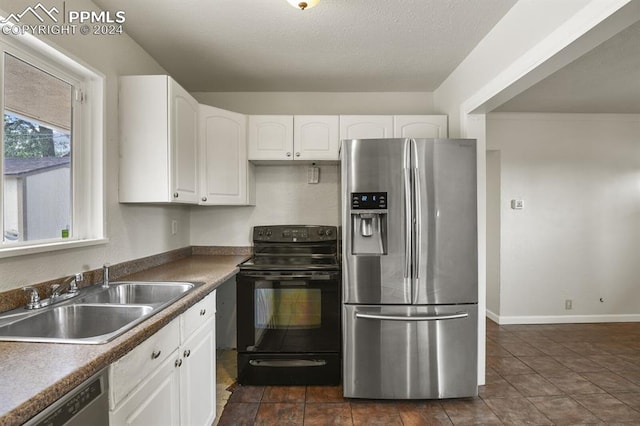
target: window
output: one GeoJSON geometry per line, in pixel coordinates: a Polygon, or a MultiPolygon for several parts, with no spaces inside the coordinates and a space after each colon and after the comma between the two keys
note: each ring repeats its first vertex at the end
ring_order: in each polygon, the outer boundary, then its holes
{"type": "Polygon", "coordinates": [[[102,102],[104,78],[28,35],[28,43],[23,45],[18,38],[0,41],[0,81],[3,118],[1,126],[1,172],[0,196],[2,211],[0,222],[2,232],[0,242],[0,257],[104,242],[103,206],[102,147],[102,102]]]}

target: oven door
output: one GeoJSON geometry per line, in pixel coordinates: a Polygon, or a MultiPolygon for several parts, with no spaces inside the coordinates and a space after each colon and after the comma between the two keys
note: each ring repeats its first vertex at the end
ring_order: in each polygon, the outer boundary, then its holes
{"type": "Polygon", "coordinates": [[[263,353],[307,353],[340,352],[341,330],[340,275],[338,271],[304,271],[286,272],[242,271],[238,276],[237,288],[238,352],[263,353]]]}

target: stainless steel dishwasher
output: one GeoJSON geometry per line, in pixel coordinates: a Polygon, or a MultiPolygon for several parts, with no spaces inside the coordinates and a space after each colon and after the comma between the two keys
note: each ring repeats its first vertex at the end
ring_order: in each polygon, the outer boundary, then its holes
{"type": "Polygon", "coordinates": [[[68,393],[27,422],[26,426],[64,425],[69,426],[108,426],[109,422],[108,391],[108,369],[104,369],[99,372],[68,393]]]}

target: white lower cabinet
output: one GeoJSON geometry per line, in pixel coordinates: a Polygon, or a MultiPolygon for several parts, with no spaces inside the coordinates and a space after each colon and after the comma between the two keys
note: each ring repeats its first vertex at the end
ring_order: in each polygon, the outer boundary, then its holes
{"type": "Polygon", "coordinates": [[[109,370],[110,388],[110,425],[118,426],[123,425],[166,425],[211,426],[216,415],[215,338],[215,312],[216,300],[214,291],[126,355],[111,365],[109,370]]]}
{"type": "Polygon", "coordinates": [[[184,343],[182,351],[183,362],[180,368],[180,377],[181,425],[212,425],[216,415],[216,387],[215,364],[210,361],[215,358],[215,328],[214,319],[211,318],[195,333],[184,343]]]}
{"type": "Polygon", "coordinates": [[[180,407],[177,403],[180,399],[180,393],[179,372],[175,364],[179,354],[177,349],[152,373],[120,404],[110,412],[110,425],[146,426],[151,425],[180,425],[180,407]]]}

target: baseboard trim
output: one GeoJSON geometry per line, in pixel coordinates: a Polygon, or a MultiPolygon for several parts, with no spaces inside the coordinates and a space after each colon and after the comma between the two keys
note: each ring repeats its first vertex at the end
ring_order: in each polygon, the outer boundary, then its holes
{"type": "Polygon", "coordinates": [[[487,309],[486,312],[486,316],[493,321],[499,324],[500,324],[500,316],[491,311],[487,309]]]}
{"type": "Polygon", "coordinates": [[[547,316],[503,316],[497,315],[493,312],[486,310],[486,316],[493,321],[501,325],[530,324],[552,324],[575,323],[597,323],[620,322],[640,322],[640,314],[599,315],[569,315],[547,316]]]}

